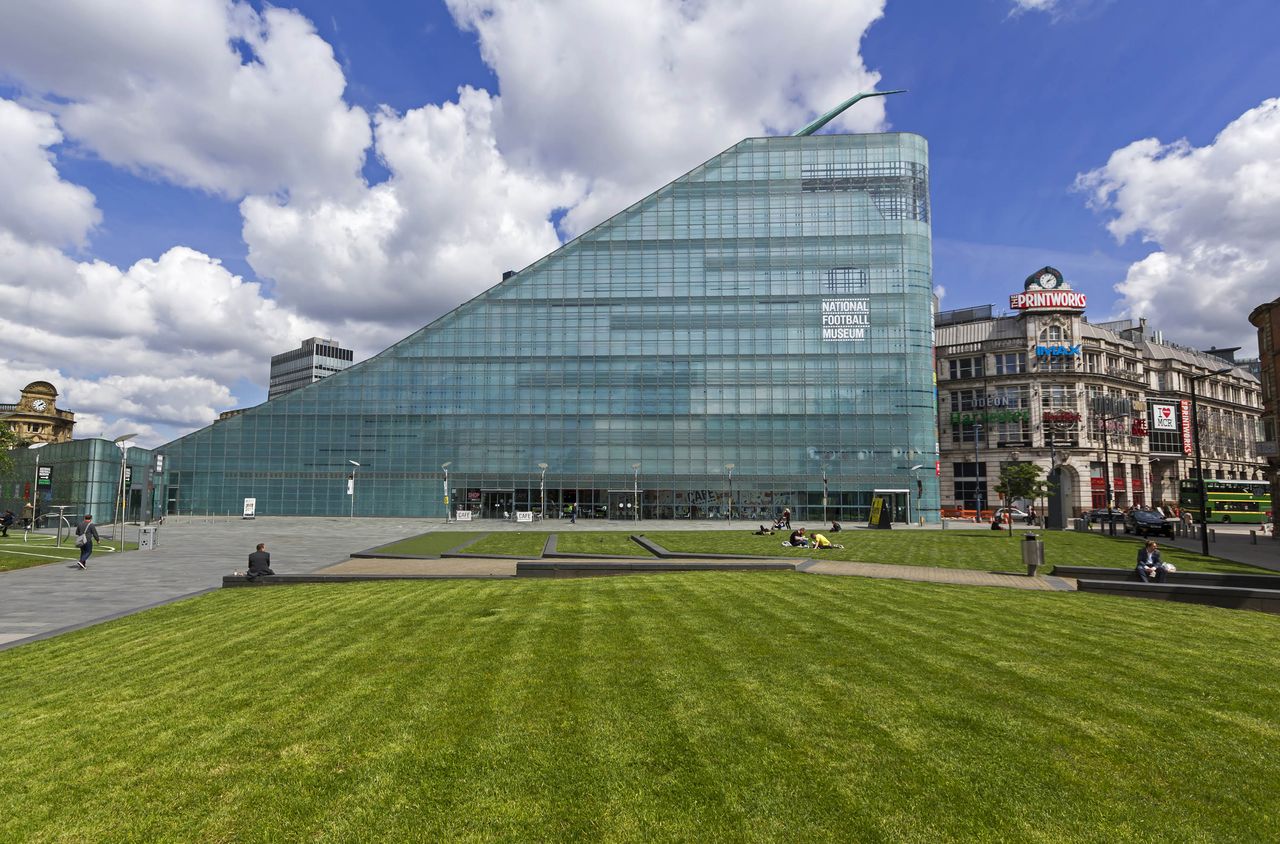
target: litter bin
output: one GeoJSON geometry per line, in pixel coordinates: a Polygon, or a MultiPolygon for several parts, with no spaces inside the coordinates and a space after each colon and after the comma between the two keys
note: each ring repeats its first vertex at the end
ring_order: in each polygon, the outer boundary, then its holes
{"type": "Polygon", "coordinates": [[[139,528],[139,550],[154,550],[156,547],[158,527],[154,526],[143,526],[139,528]]]}
{"type": "Polygon", "coordinates": [[[1027,565],[1027,576],[1035,576],[1039,567],[1043,565],[1044,559],[1044,548],[1043,543],[1035,533],[1026,533],[1021,544],[1023,562],[1027,565]]]}

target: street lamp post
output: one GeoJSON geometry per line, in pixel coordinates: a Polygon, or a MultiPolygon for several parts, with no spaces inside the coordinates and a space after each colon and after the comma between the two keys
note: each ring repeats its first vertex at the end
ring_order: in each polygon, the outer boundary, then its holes
{"type": "MultiPolygon", "coordinates": [[[[917,464],[910,467],[909,471],[911,471],[917,487],[917,494],[916,507],[917,515],[922,515],[921,505],[922,495],[922,485],[919,479],[919,470],[923,468],[924,464],[917,464]]],[[[908,489],[908,523],[911,523],[911,491],[908,489]]]]}
{"type": "Polygon", "coordinates": [[[633,498],[634,520],[638,522],[639,518],[638,480],[638,472],[642,463],[637,462],[632,464],[632,466],[634,472],[633,483],[633,498]]]}
{"type": "Polygon", "coordinates": [[[828,522],[828,505],[829,495],[828,478],[826,468],[823,467],[822,472],[823,494],[823,521],[828,522]]]}
{"type": "Polygon", "coordinates": [[[1195,461],[1198,484],[1199,517],[1202,555],[1209,556],[1207,524],[1207,491],[1203,472],[1200,436],[1198,425],[1198,408],[1196,388],[1196,381],[1231,371],[1231,367],[1227,367],[1199,375],[1190,375],[1189,379],[1191,399],[1191,426],[1194,438],[1195,450],[1195,461]]]}
{"type": "Polygon", "coordinates": [[[974,477],[976,501],[975,518],[975,522],[982,522],[981,513],[983,498],[982,486],[978,479],[982,476],[979,470],[980,465],[979,458],[979,445],[981,438],[983,427],[980,423],[974,423],[974,438],[975,472],[974,477]]]}
{"type": "Polygon", "coordinates": [[[730,526],[732,521],[732,508],[733,504],[732,485],[732,475],[735,463],[726,463],[725,467],[728,479],[728,498],[727,519],[730,526]]]}
{"type": "Polygon", "coordinates": [[[121,450],[121,467],[117,508],[119,515],[119,520],[115,521],[115,512],[113,512],[113,522],[119,525],[120,534],[117,539],[118,551],[123,553],[124,535],[124,522],[125,514],[124,510],[125,480],[126,465],[128,446],[126,442],[136,437],[138,433],[129,433],[116,438],[112,442],[121,450]]]}
{"type": "Polygon", "coordinates": [[[451,513],[450,494],[448,476],[448,467],[452,465],[452,461],[446,461],[441,467],[444,475],[443,484],[443,496],[446,514],[446,523],[451,522],[451,513]]]}
{"type": "Polygon", "coordinates": [[[349,494],[351,499],[350,506],[350,518],[354,518],[354,509],[355,489],[357,470],[361,465],[359,462],[348,459],[348,462],[354,467],[351,474],[349,494]]]}
{"type": "Polygon", "coordinates": [[[540,481],[540,500],[541,518],[545,523],[545,475],[548,468],[548,464],[540,461],[537,465],[541,472],[540,481]]]}
{"type": "MultiPolygon", "coordinates": [[[[36,520],[36,509],[40,460],[40,455],[38,451],[35,456],[35,472],[31,492],[31,513],[28,528],[24,533],[24,543],[29,533],[37,527],[36,520]]],[[[29,449],[36,450],[49,444],[47,443],[36,443],[28,446],[29,449]]]]}

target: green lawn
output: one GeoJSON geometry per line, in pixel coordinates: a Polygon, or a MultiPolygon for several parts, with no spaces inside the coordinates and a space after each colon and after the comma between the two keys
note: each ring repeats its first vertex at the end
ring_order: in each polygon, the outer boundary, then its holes
{"type": "Polygon", "coordinates": [[[380,554],[418,556],[437,556],[474,539],[484,536],[484,532],[474,532],[470,533],[442,531],[424,534],[406,539],[370,550],[380,554]]]}
{"type": "Polygon", "coordinates": [[[830,840],[835,841],[1280,841],[1280,630],[1274,616],[1133,599],[800,575],[720,573],[564,580],[379,583],[224,591],[0,653],[0,841],[830,840]]]}
{"type": "Polygon", "coordinates": [[[547,538],[547,532],[501,532],[493,533],[464,549],[467,554],[490,554],[500,556],[521,556],[535,558],[540,557],[547,538]]]}
{"type": "MultiPolygon", "coordinates": [[[[647,538],[676,553],[711,553],[814,558],[993,571],[1025,571],[1019,546],[1023,534],[1016,531],[1011,539],[1006,533],[987,530],[967,531],[949,529],[944,531],[846,531],[825,535],[834,542],[844,544],[846,548],[821,551],[780,547],[789,534],[780,531],[773,536],[753,536],[750,531],[675,531],[646,533],[647,538]]],[[[1114,567],[1133,567],[1141,540],[1121,535],[1114,537],[1070,531],[1042,531],[1047,566],[1066,565],[1114,567]]],[[[1162,557],[1184,571],[1260,572],[1254,567],[1161,545],[1162,557]]]]}
{"type": "MultiPolygon", "coordinates": [[[[54,545],[54,537],[32,533],[28,542],[23,543],[21,530],[15,531],[11,530],[9,536],[0,538],[0,572],[43,565],[68,560],[77,560],[79,556],[79,548],[74,543],[74,539],[67,539],[61,547],[54,545]]],[[[96,559],[101,560],[104,555],[116,552],[116,544],[112,542],[95,544],[90,564],[96,559]]],[[[136,550],[136,543],[126,541],[124,551],[136,550]]]]}
{"type": "Polygon", "coordinates": [[[563,552],[653,558],[642,546],[630,540],[631,533],[625,532],[570,532],[558,534],[557,550],[563,552]]]}

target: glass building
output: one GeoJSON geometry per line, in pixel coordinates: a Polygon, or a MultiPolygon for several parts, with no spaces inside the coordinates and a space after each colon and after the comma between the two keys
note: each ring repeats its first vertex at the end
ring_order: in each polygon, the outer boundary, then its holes
{"type": "Polygon", "coordinates": [[[40,527],[56,527],[56,516],[61,511],[74,527],[84,514],[92,514],[99,523],[112,522],[122,502],[125,522],[148,522],[163,515],[166,509],[163,459],[158,462],[151,451],[131,446],[125,454],[110,440],[91,438],[11,450],[12,466],[0,480],[0,511],[10,509],[21,519],[30,513],[33,501],[40,527]],[[125,483],[121,488],[122,467],[125,483]]]}
{"type": "Polygon", "coordinates": [[[898,133],[754,138],[739,143],[367,361],[166,445],[169,513],[238,512],[243,498],[256,498],[258,514],[444,516],[447,508],[485,519],[525,510],[555,518],[573,504],[581,518],[733,518],[762,522],[789,506],[798,519],[866,519],[874,491],[884,490],[897,520],[937,519],[935,387],[932,378],[932,298],[927,146],[920,136],[898,133]]]}

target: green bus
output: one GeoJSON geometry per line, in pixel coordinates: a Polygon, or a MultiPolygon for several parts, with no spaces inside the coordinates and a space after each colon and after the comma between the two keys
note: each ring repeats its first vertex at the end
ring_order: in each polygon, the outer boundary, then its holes
{"type": "MultiPolygon", "coordinates": [[[[1206,480],[1207,522],[1262,524],[1268,521],[1272,506],[1269,481],[1229,480],[1206,480]]],[[[1180,481],[1180,507],[1184,513],[1190,512],[1195,522],[1200,520],[1199,482],[1193,479],[1180,481]]]]}

